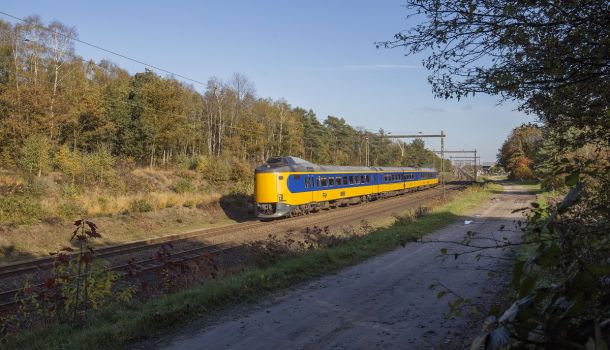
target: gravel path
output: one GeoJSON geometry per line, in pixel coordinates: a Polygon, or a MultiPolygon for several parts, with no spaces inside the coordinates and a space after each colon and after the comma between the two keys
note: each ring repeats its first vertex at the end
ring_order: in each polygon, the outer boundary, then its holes
{"type": "MultiPolygon", "coordinates": [[[[337,273],[277,294],[258,304],[231,310],[213,323],[208,319],[194,324],[173,335],[155,342],[158,348],[169,349],[321,349],[365,349],[376,348],[401,349],[460,348],[466,345],[478,327],[471,317],[456,317],[443,319],[452,297],[437,299],[436,294],[440,289],[431,290],[429,286],[438,280],[458,294],[475,302],[485,310],[505,288],[510,272],[510,261],[502,258],[511,257],[508,250],[492,249],[485,251],[485,255],[496,257],[477,260],[474,255],[443,259],[438,251],[445,246],[451,253],[465,250],[462,246],[445,243],[413,243],[337,273]],[[502,272],[489,277],[489,270],[502,272]]],[[[513,226],[513,221],[522,217],[519,213],[510,213],[514,209],[523,207],[535,197],[522,190],[506,186],[505,190],[471,216],[463,219],[471,222],[461,221],[428,236],[427,240],[460,241],[468,231],[478,232],[482,238],[474,241],[477,245],[490,245],[489,237],[516,239],[518,234],[499,230],[500,225],[513,226]]]]}

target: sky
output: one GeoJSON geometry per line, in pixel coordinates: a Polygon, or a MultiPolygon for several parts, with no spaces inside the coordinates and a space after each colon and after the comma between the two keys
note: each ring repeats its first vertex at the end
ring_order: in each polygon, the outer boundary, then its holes
{"type": "MultiPolygon", "coordinates": [[[[80,39],[204,83],[212,76],[227,80],[235,73],[243,73],[253,82],[259,97],[278,99],[283,98],[291,105],[313,110],[321,121],[329,115],[344,118],[350,125],[375,131],[381,128],[390,133],[418,132],[438,134],[442,129],[447,136],[445,142],[447,150],[478,149],[482,162],[494,161],[499,148],[511,129],[534,118],[516,110],[516,103],[498,104],[498,97],[481,95],[459,101],[436,99],[427,80],[429,74],[421,64],[423,56],[407,57],[402,49],[376,49],[375,42],[393,39],[394,34],[414,24],[414,19],[406,19],[407,13],[402,0],[369,1],[356,0],[270,1],[265,0],[203,1],[70,1],[2,0],[0,11],[22,18],[31,15],[39,15],[45,23],[57,20],[68,26],[75,26],[80,39]]],[[[76,52],[86,59],[108,59],[133,73],[143,71],[145,66],[81,44],[75,44],[76,52]]],[[[430,149],[440,149],[440,140],[427,138],[426,143],[430,149]]],[[[196,90],[203,91],[205,87],[194,83],[196,90]]],[[[4,21],[15,22],[9,18],[0,15],[4,21]]]]}

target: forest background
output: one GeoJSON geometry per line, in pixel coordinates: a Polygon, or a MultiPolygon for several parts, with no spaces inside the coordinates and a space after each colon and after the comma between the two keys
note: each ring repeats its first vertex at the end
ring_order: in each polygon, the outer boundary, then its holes
{"type": "MultiPolygon", "coordinates": [[[[291,106],[288,101],[257,97],[253,81],[236,72],[227,82],[211,76],[203,93],[171,76],[161,76],[149,69],[133,75],[109,61],[96,62],[79,57],[74,49],[74,39],[78,37],[76,29],[55,21],[48,25],[35,16],[16,24],[0,21],[0,192],[0,223],[5,233],[14,233],[17,226],[41,224],[60,226],[79,216],[109,216],[160,211],[166,209],[208,209],[230,194],[240,194],[234,207],[244,207],[253,189],[253,168],[272,156],[293,155],[318,164],[364,165],[367,142],[372,166],[424,166],[440,168],[440,158],[425,148],[422,139],[407,143],[385,139],[383,130],[373,132],[349,125],[343,118],[328,116],[322,123],[312,110],[291,106]]],[[[0,242],[12,247],[14,241],[0,242]]]]}

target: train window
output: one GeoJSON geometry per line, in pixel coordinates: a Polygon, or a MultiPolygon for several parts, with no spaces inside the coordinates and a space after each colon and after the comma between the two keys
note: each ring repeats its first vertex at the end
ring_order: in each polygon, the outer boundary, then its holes
{"type": "Polygon", "coordinates": [[[342,185],[342,176],[341,178],[340,176],[336,178],[336,184],[338,185],[342,185]]]}
{"type": "Polygon", "coordinates": [[[348,184],[348,178],[347,176],[343,176],[343,184],[346,185],[348,184]]]}
{"type": "Polygon", "coordinates": [[[366,176],[366,183],[370,183],[370,175],[366,175],[365,178],[366,176]]]}
{"type": "Polygon", "coordinates": [[[306,178],[305,181],[305,183],[304,184],[306,190],[309,186],[309,179],[306,178]]]}
{"type": "Polygon", "coordinates": [[[318,176],[316,179],[316,187],[320,187],[320,179],[318,176]]]}
{"type": "Polygon", "coordinates": [[[334,186],[334,177],[329,177],[328,179],[329,183],[329,187],[330,187],[334,186]]]}
{"type": "Polygon", "coordinates": [[[354,184],[355,183],[354,180],[354,176],[352,175],[353,176],[349,176],[350,182],[350,184],[354,184]]]}
{"type": "Polygon", "coordinates": [[[323,187],[327,187],[327,178],[325,177],[321,177],[321,186],[323,187]]]}

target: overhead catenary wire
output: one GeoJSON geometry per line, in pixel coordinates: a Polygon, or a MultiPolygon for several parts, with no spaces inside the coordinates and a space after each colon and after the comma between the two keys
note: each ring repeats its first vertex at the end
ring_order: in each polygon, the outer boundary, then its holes
{"type": "MultiPolygon", "coordinates": [[[[204,86],[208,85],[207,84],[196,79],[180,74],[171,71],[145,62],[141,60],[134,58],[128,56],[117,52],[92,43],[65,34],[51,29],[45,26],[38,25],[36,26],[44,30],[55,34],[60,35],[72,41],[74,41],[105,52],[142,65],[147,67],[173,76],[182,78],[182,79],[204,86]]],[[[7,17],[20,21],[24,23],[29,23],[24,19],[5,12],[0,10],[0,14],[1,14],[7,17]]]]}
{"type": "MultiPolygon", "coordinates": [[[[103,47],[51,29],[43,25],[36,25],[36,27],[46,31],[66,38],[70,40],[102,51],[142,65],[151,69],[168,74],[174,77],[178,77],[184,80],[207,87],[207,84],[193,78],[173,72],[169,70],[120,53],[103,47]]],[[[124,105],[136,106],[150,111],[182,118],[188,118],[189,116],[160,110],[143,105],[134,101],[115,100],[124,105]]],[[[251,134],[257,134],[263,136],[269,136],[269,133],[264,131],[256,131],[249,128],[243,128],[232,125],[222,125],[222,128],[225,128],[242,131],[251,134]]],[[[28,24],[27,20],[0,10],[0,14],[13,19],[28,24]]],[[[92,60],[87,60],[88,64],[92,64],[98,68],[108,72],[108,69],[96,63],[92,60]]],[[[362,128],[366,133],[377,134],[379,135],[379,131],[362,128]]],[[[213,122],[207,125],[218,127],[219,123],[213,122]]],[[[76,57],[84,62],[84,58],[76,57]]]]}

